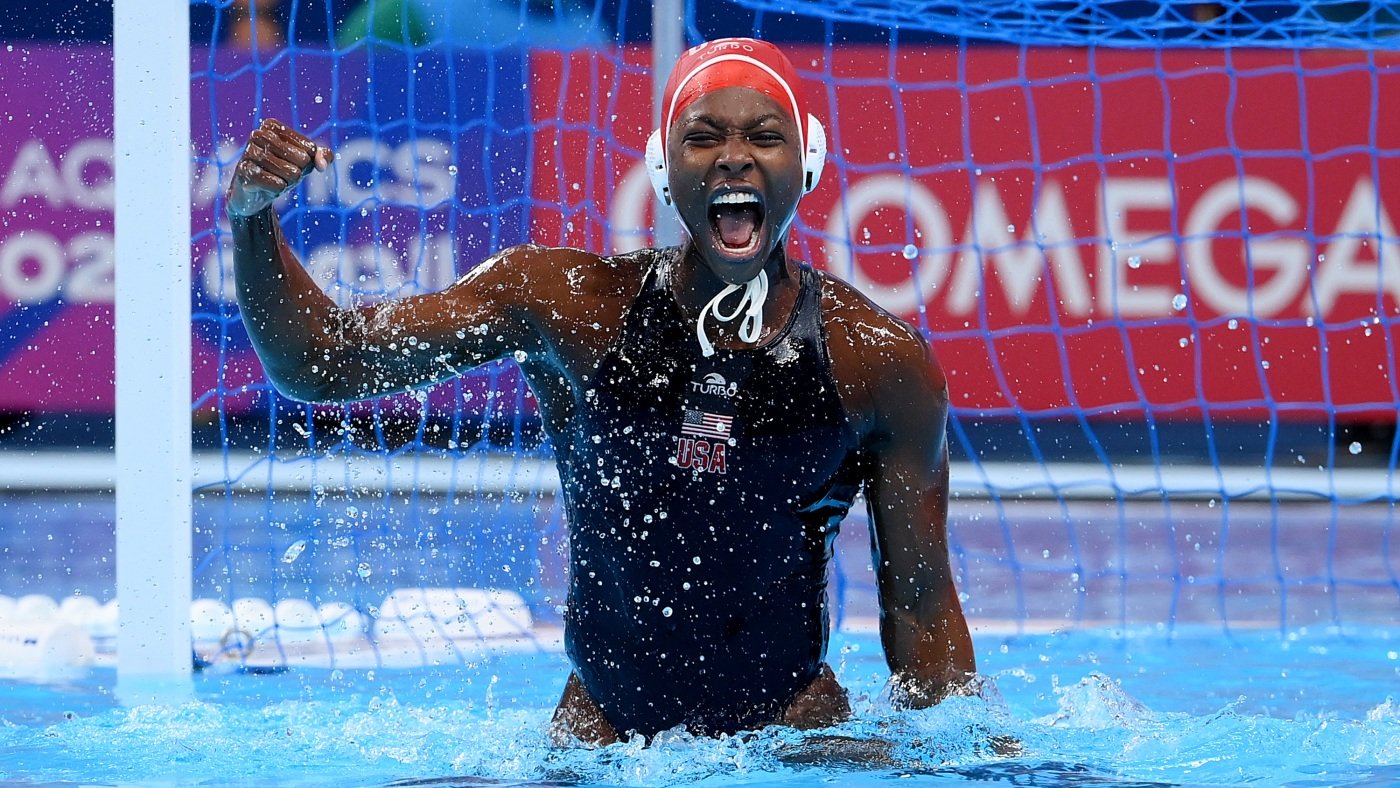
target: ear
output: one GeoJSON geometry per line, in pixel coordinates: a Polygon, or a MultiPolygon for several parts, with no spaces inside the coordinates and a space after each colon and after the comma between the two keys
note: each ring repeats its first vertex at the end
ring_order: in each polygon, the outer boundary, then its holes
{"type": "MultiPolygon", "coordinates": [[[[650,181],[657,197],[665,205],[670,206],[672,202],[669,185],[667,168],[661,139],[660,128],[652,132],[647,141],[645,152],[645,163],[650,181]]],[[[826,144],[823,138],[823,151],[826,144]]]]}
{"type": "Polygon", "coordinates": [[[819,181],[824,166],[827,150],[827,140],[824,128],[820,122],[815,116],[809,114],[807,118],[807,125],[805,143],[805,149],[803,153],[804,181],[803,193],[809,193],[815,189],[819,181]]]}

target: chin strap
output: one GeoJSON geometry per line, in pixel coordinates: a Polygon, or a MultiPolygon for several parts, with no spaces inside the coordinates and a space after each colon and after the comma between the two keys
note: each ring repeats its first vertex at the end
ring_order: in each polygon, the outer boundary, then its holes
{"type": "Polygon", "coordinates": [[[743,314],[744,318],[738,332],[740,339],[751,344],[758,340],[762,331],[763,308],[768,290],[768,278],[765,270],[743,285],[729,284],[705,305],[696,321],[696,334],[704,357],[714,356],[715,350],[706,333],[704,326],[706,316],[712,313],[719,322],[728,322],[743,314]],[[742,288],[743,294],[733,312],[726,315],[720,309],[721,302],[728,296],[742,288]]]}

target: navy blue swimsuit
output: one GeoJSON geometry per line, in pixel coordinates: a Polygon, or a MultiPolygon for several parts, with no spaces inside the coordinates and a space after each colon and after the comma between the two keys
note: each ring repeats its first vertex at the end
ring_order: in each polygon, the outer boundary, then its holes
{"type": "Polygon", "coordinates": [[[578,676],[616,731],[650,735],[683,723],[693,732],[713,735],[770,724],[818,673],[827,645],[826,572],[836,531],[859,486],[857,443],[833,381],[820,314],[820,280],[812,270],[802,266],[799,295],[787,326],[763,346],[701,356],[692,321],[685,319],[660,273],[679,252],[660,249],[620,334],[576,404],[568,453],[561,453],[560,469],[570,526],[570,587],[564,641],[578,676]]]}

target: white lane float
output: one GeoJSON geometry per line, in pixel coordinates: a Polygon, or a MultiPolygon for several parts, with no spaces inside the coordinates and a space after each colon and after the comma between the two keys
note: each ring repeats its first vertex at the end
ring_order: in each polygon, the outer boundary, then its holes
{"type": "Polygon", "coordinates": [[[84,674],[93,663],[96,651],[91,638],[82,627],[59,616],[60,605],[51,598],[43,595],[31,594],[7,604],[0,604],[0,678],[52,683],[72,680],[84,674]]]}

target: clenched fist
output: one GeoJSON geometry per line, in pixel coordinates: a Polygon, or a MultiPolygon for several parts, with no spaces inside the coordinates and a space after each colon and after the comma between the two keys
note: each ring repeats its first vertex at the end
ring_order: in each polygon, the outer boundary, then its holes
{"type": "Polygon", "coordinates": [[[266,208],[313,170],[324,171],[335,157],[331,150],[321,146],[277,120],[267,118],[251,135],[243,154],[236,166],[227,194],[227,211],[231,217],[249,217],[266,208]]]}

